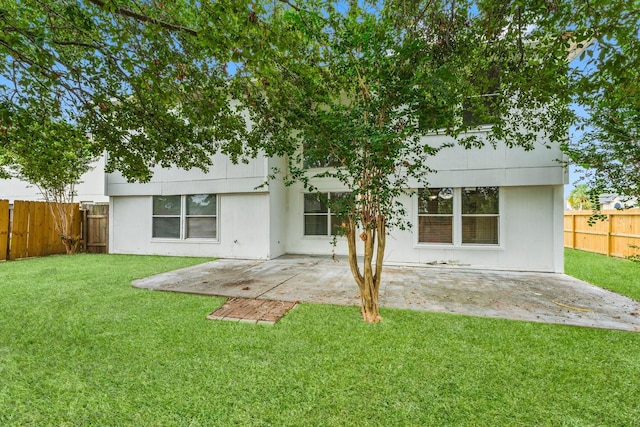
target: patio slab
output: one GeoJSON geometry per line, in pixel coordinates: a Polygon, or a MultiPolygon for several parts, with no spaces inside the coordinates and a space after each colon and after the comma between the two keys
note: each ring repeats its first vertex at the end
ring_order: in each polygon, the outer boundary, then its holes
{"type": "MultiPolygon", "coordinates": [[[[379,302],[382,307],[444,312],[480,316],[640,332],[640,302],[592,285],[563,274],[477,270],[454,267],[442,267],[407,265],[384,266],[379,302]]],[[[337,262],[330,257],[286,255],[279,258],[265,261],[222,259],[134,281],[132,286],[149,289],[231,297],[344,305],[359,305],[358,292],[345,258],[338,258],[337,262]]]]}

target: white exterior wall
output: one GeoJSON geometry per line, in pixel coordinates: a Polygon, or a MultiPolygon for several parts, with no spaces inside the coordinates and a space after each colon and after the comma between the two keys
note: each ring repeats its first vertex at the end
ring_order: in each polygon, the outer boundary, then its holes
{"type": "MultiPolygon", "coordinates": [[[[118,174],[107,175],[107,193],[111,196],[110,249],[114,253],[158,254],[247,258],[274,258],[285,253],[316,254],[331,254],[330,236],[304,236],[304,190],[301,185],[286,187],[279,180],[259,189],[274,166],[283,169],[283,160],[259,158],[246,164],[231,165],[223,155],[214,157],[214,167],[207,173],[197,170],[164,169],[158,168],[151,182],[144,184],[130,184],[118,174]],[[184,195],[188,194],[218,194],[218,237],[217,241],[162,239],[152,239],[152,195],[184,195]]],[[[428,177],[429,187],[453,187],[458,194],[463,187],[500,186],[500,225],[498,245],[461,245],[460,240],[460,218],[454,219],[455,244],[451,245],[421,244],[417,243],[417,199],[415,195],[402,198],[407,212],[406,221],[414,224],[413,230],[391,230],[387,240],[386,263],[449,263],[477,268],[563,272],[563,185],[567,180],[566,170],[560,164],[563,155],[558,148],[548,149],[542,146],[530,151],[498,145],[495,149],[491,147],[467,150],[461,147],[447,148],[431,159],[430,166],[439,172],[428,177]]],[[[321,191],[346,191],[336,180],[320,179],[312,183],[321,191]]],[[[348,253],[345,239],[339,237],[335,252],[341,255],[348,253]]],[[[436,145],[447,141],[443,136],[430,136],[424,141],[436,145]]],[[[416,182],[411,185],[416,190],[420,185],[416,182]]]]}
{"type": "MultiPolygon", "coordinates": [[[[418,243],[416,225],[409,231],[392,230],[387,240],[386,261],[398,263],[443,263],[481,268],[534,271],[562,272],[563,242],[554,236],[563,236],[558,227],[558,219],[562,221],[562,212],[555,207],[558,202],[558,194],[562,195],[562,186],[535,186],[531,187],[500,187],[500,221],[498,245],[426,244],[418,243]]],[[[403,201],[407,207],[408,217],[413,224],[417,224],[417,197],[407,197],[403,201]]],[[[459,224],[454,217],[454,233],[460,230],[459,224]]]]}
{"type": "MultiPolygon", "coordinates": [[[[97,161],[92,164],[92,169],[83,175],[80,182],[76,187],[76,195],[74,200],[81,203],[86,202],[107,202],[109,199],[105,192],[105,188],[104,157],[100,157],[97,161]]],[[[34,186],[25,181],[17,179],[8,179],[4,180],[0,180],[0,199],[8,199],[11,204],[16,200],[37,201],[44,199],[38,189],[34,186]]]]}
{"type": "MultiPolygon", "coordinates": [[[[480,268],[533,271],[563,272],[563,186],[567,180],[567,172],[561,165],[562,154],[558,147],[550,149],[542,146],[527,152],[520,148],[508,148],[502,143],[495,148],[489,146],[467,150],[459,146],[444,149],[428,163],[437,172],[427,178],[430,187],[453,187],[457,193],[459,188],[493,186],[500,187],[500,224],[499,245],[419,244],[417,240],[418,215],[417,210],[417,197],[404,196],[402,200],[407,212],[406,222],[413,224],[413,228],[405,231],[391,230],[387,240],[385,263],[444,263],[480,268]]],[[[300,185],[289,188],[287,211],[288,220],[287,253],[331,254],[330,236],[304,236],[304,190],[300,185]]],[[[339,183],[326,179],[314,180],[314,185],[321,191],[346,191],[339,183]]],[[[336,248],[336,254],[344,255],[348,253],[345,238],[339,238],[336,248]]],[[[446,141],[446,137],[432,136],[424,139],[430,144],[438,145],[446,141]]],[[[460,232],[461,225],[459,217],[454,217],[454,236],[460,232]]],[[[417,189],[420,185],[415,181],[412,186],[417,189]]]]}
{"type": "Polygon", "coordinates": [[[130,183],[119,173],[106,174],[106,194],[111,197],[141,195],[169,195],[186,194],[264,192],[266,190],[255,188],[265,183],[267,167],[267,159],[260,157],[252,160],[247,163],[232,164],[226,156],[220,154],[213,157],[213,165],[207,173],[197,168],[189,170],[177,168],[165,168],[157,167],[153,169],[154,175],[148,183],[130,183]]]}
{"type": "MultiPolygon", "coordinates": [[[[552,186],[500,187],[500,228],[498,245],[475,245],[419,244],[417,237],[417,197],[404,196],[402,201],[406,208],[407,214],[405,221],[412,223],[413,227],[407,230],[391,229],[387,239],[385,263],[442,263],[480,268],[532,271],[563,272],[562,209],[563,185],[552,186]]],[[[290,192],[289,217],[289,236],[287,242],[288,253],[313,254],[331,254],[330,236],[304,236],[303,209],[303,191],[299,188],[290,192]]],[[[336,254],[341,255],[349,254],[345,238],[340,236],[336,249],[336,254]]],[[[459,224],[454,229],[454,233],[460,228],[459,224]]],[[[362,250],[361,243],[358,249],[362,250]]]]}
{"type": "Polygon", "coordinates": [[[207,173],[197,169],[187,171],[177,168],[155,168],[153,177],[149,183],[129,183],[119,173],[107,174],[107,194],[111,195],[110,210],[110,240],[109,245],[111,253],[148,254],[260,259],[269,258],[272,250],[270,239],[270,197],[265,188],[256,188],[265,182],[268,162],[264,157],[255,159],[246,164],[232,165],[224,155],[215,155],[214,165],[207,173]],[[218,208],[217,239],[152,239],[152,200],[154,195],[188,195],[193,194],[218,194],[218,208]]]}
{"type": "Polygon", "coordinates": [[[269,236],[267,232],[269,225],[267,213],[269,209],[269,198],[267,193],[235,194],[219,194],[218,199],[218,228],[217,239],[152,239],[152,196],[132,196],[112,197],[110,205],[110,240],[109,245],[111,253],[172,255],[179,256],[197,256],[235,258],[264,259],[269,258],[269,236]]]}
{"type": "MultiPolygon", "coordinates": [[[[270,249],[269,258],[275,258],[287,252],[287,237],[289,226],[287,222],[288,202],[288,191],[280,179],[279,181],[270,181],[269,186],[269,229],[270,249]]],[[[282,159],[270,159],[268,165],[270,173],[275,168],[282,170],[286,168],[286,162],[282,159]]]]}

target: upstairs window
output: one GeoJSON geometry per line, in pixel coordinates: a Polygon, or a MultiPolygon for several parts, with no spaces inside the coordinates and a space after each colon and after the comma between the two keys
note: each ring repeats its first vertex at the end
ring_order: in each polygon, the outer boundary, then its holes
{"type": "Polygon", "coordinates": [[[475,127],[494,124],[497,120],[499,110],[497,105],[498,97],[496,93],[492,93],[490,94],[485,94],[473,99],[469,99],[463,106],[462,119],[465,126],[470,127],[475,127]]]}
{"type": "Polygon", "coordinates": [[[318,168],[339,167],[341,164],[338,158],[334,155],[327,153],[327,150],[319,148],[313,148],[306,144],[305,144],[303,148],[303,165],[305,169],[318,168]]]}
{"type": "Polygon", "coordinates": [[[462,117],[464,125],[468,127],[476,127],[484,125],[490,125],[496,123],[500,112],[499,103],[500,99],[499,95],[500,87],[500,74],[499,67],[494,64],[488,68],[485,72],[480,71],[474,76],[472,80],[477,89],[482,95],[468,98],[463,105],[463,110],[462,117]]]}

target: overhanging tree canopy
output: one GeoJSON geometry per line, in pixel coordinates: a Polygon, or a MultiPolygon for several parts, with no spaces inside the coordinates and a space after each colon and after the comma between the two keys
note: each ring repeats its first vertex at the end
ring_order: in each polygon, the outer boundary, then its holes
{"type": "Polygon", "coordinates": [[[565,29],[567,39],[575,43],[589,43],[587,47],[576,62],[569,79],[571,92],[577,105],[584,107],[588,114],[577,122],[578,129],[585,132],[582,136],[571,141],[564,148],[573,163],[586,169],[583,178],[595,191],[616,193],[628,196],[640,195],[640,87],[640,2],[636,0],[602,0],[590,1],[568,0],[556,3],[556,10],[541,21],[540,25],[550,32],[565,29]]]}
{"type": "Polygon", "coordinates": [[[229,101],[230,95],[228,66],[260,43],[261,26],[251,17],[260,10],[249,1],[235,0],[196,3],[187,1],[167,2],[124,0],[49,1],[21,0],[1,2],[0,9],[1,101],[25,108],[46,104],[52,109],[62,109],[68,121],[82,125],[93,136],[95,153],[109,152],[108,170],[120,170],[130,179],[147,180],[150,176],[149,167],[154,164],[205,167],[211,164],[210,156],[217,151],[240,144],[247,124],[229,101]]]}

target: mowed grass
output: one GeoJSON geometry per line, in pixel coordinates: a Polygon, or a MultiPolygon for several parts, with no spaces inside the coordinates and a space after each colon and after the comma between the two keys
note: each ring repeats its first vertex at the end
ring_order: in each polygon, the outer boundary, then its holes
{"type": "Polygon", "coordinates": [[[593,253],[570,249],[565,249],[565,272],[569,275],[640,301],[640,262],[633,262],[628,260],[610,257],[593,253]]]}
{"type": "Polygon", "coordinates": [[[364,325],[356,307],[301,304],[274,326],[205,320],[205,316],[223,303],[222,299],[135,289],[130,286],[131,279],[198,263],[203,259],[105,255],[54,256],[0,264],[0,426],[229,426],[306,425],[380,426],[441,425],[469,426],[526,425],[537,426],[637,426],[640,415],[640,334],[632,333],[402,310],[382,310],[382,324],[364,325]]]}

